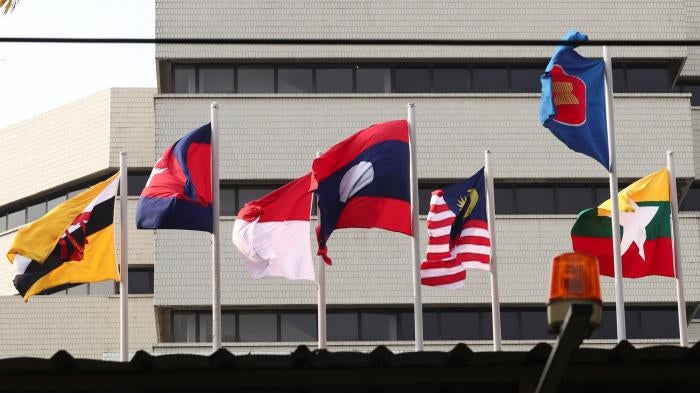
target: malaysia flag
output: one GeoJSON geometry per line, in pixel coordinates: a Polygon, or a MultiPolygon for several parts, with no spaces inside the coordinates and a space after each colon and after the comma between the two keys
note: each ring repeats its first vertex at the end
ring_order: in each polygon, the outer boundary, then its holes
{"type": "Polygon", "coordinates": [[[318,198],[320,225],[317,229],[319,253],[329,265],[331,261],[327,254],[326,243],[333,230],[343,228],[379,228],[401,233],[412,235],[410,203],[408,125],[405,120],[397,120],[374,125],[353,135],[337,144],[314,160],[312,167],[311,191],[315,191],[318,198]]]}
{"type": "Polygon", "coordinates": [[[467,181],[451,185],[437,190],[432,193],[430,209],[427,219],[428,235],[428,243],[426,259],[421,262],[421,281],[423,285],[443,287],[453,289],[462,288],[466,275],[466,269],[471,268],[485,270],[490,270],[490,239],[486,209],[486,198],[484,182],[484,169],[482,168],[467,181]]]}
{"type": "Polygon", "coordinates": [[[211,172],[211,125],[207,124],[190,132],[165,150],[155,164],[147,183],[139,198],[136,214],[136,224],[138,229],[180,229],[212,232],[212,195],[211,172]]]}

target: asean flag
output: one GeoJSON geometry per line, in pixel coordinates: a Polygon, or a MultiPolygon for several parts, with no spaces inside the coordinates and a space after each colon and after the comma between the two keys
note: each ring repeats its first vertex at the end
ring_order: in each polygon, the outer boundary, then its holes
{"type": "Polygon", "coordinates": [[[410,204],[408,125],[405,120],[397,120],[374,125],[357,133],[342,141],[314,160],[312,167],[311,189],[318,197],[320,225],[317,229],[317,235],[319,246],[318,255],[321,255],[326,263],[331,264],[331,260],[327,255],[326,243],[334,229],[347,228],[377,228],[412,235],[410,204]]]}
{"type": "Polygon", "coordinates": [[[211,125],[207,124],[190,132],[165,150],[155,164],[147,183],[139,198],[136,214],[136,223],[138,229],[180,229],[212,232],[212,197],[211,174],[211,125]]]}

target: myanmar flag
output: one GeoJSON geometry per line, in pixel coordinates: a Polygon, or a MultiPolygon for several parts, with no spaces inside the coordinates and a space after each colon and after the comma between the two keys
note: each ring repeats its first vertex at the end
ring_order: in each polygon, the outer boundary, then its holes
{"type": "MultiPolygon", "coordinates": [[[[632,184],[619,193],[621,236],[622,272],[624,278],[638,278],[653,275],[675,277],[671,234],[669,192],[669,172],[664,168],[645,177],[632,184]]],[[[611,221],[611,201],[608,200],[596,208],[588,209],[580,213],[571,231],[573,250],[598,256],[600,265],[600,273],[604,275],[614,277],[614,270],[611,221]]]]}
{"type": "Polygon", "coordinates": [[[15,268],[14,285],[25,301],[35,294],[50,294],[78,284],[108,280],[119,280],[115,253],[113,221],[115,197],[119,183],[119,172],[110,178],[94,186],[57,206],[42,217],[19,230],[7,255],[15,268]]]}

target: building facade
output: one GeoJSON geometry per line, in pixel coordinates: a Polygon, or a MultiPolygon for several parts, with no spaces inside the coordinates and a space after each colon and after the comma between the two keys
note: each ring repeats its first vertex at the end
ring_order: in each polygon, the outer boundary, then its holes
{"type": "MultiPolygon", "coordinates": [[[[251,280],[229,240],[235,215],[242,205],[309,171],[315,152],[325,150],[348,135],[378,122],[406,117],[406,103],[416,103],[421,219],[424,223],[430,190],[466,178],[483,166],[483,150],[490,149],[495,180],[497,250],[504,348],[523,349],[554,337],[547,334],[545,313],[551,257],[571,249],[569,233],[577,212],[608,199],[607,173],[593,159],[571,152],[538,123],[539,78],[551,54],[552,47],[309,45],[209,45],[157,44],[158,89],[112,89],[2,130],[0,164],[7,169],[0,182],[0,253],[9,247],[17,227],[34,219],[63,198],[118,169],[118,151],[129,152],[131,207],[159,154],[183,134],[209,121],[209,104],[219,102],[221,135],[222,326],[224,346],[235,352],[285,352],[301,343],[314,346],[316,334],[316,284],[275,279],[251,280]],[[68,157],[62,152],[79,145],[80,155],[68,157]],[[38,152],[47,160],[25,162],[38,152]]],[[[555,39],[574,26],[594,39],[698,40],[700,6],[696,2],[532,3],[507,1],[475,2],[400,1],[354,2],[297,0],[281,3],[156,0],[156,38],[218,38],[555,39]]],[[[691,342],[700,339],[700,325],[691,320],[700,298],[700,185],[695,179],[700,171],[700,47],[613,47],[618,172],[622,186],[664,166],[666,149],[675,151],[681,211],[681,241],[691,342]]],[[[401,351],[413,349],[411,238],[377,230],[341,230],[327,243],[335,265],[326,269],[329,349],[368,350],[381,343],[401,351]]],[[[131,351],[143,349],[156,354],[211,351],[211,280],[209,235],[190,231],[137,231],[130,221],[130,259],[133,294],[131,351]]],[[[114,287],[108,283],[72,288],[67,294],[33,298],[27,306],[12,292],[12,266],[0,265],[0,301],[12,316],[0,322],[18,335],[0,341],[0,356],[47,355],[64,348],[87,357],[112,358],[118,350],[114,287]],[[36,349],[22,345],[38,335],[47,337],[36,349]],[[70,342],[79,328],[89,339],[70,342]]],[[[469,271],[464,289],[455,291],[423,287],[426,349],[444,349],[462,341],[477,349],[491,349],[489,277],[482,271],[469,271]]],[[[634,343],[677,343],[675,281],[666,277],[624,280],[628,335],[634,343]]],[[[613,279],[602,277],[604,320],[589,345],[610,345],[615,342],[613,279]]],[[[602,48],[584,47],[579,53],[600,58],[602,48]]],[[[425,251],[426,233],[421,232],[421,252],[425,251]]]]}

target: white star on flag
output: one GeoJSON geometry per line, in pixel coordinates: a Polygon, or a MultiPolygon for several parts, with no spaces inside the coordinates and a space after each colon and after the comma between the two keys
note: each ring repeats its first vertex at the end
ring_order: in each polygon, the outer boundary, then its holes
{"type": "Polygon", "coordinates": [[[621,253],[624,254],[634,242],[637,246],[640,257],[645,260],[644,244],[646,240],[646,227],[653,219],[659,208],[656,206],[638,206],[632,199],[628,199],[632,208],[631,211],[626,211],[620,212],[620,224],[623,228],[623,235],[621,241],[621,253]]]}

